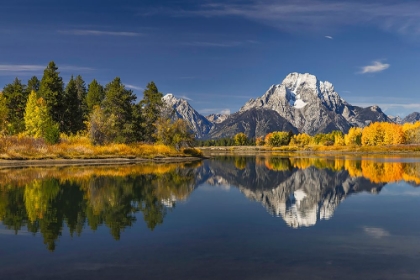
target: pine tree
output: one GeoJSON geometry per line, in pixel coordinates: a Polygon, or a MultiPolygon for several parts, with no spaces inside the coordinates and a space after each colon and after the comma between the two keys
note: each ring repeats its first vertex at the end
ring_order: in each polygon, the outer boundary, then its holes
{"type": "Polygon", "coordinates": [[[104,92],[104,88],[94,79],[88,86],[88,90],[86,98],[86,102],[89,113],[93,111],[94,106],[100,105],[104,98],[105,93],[104,92]]]}
{"type": "Polygon", "coordinates": [[[143,99],[140,103],[142,110],[143,121],[144,137],[144,141],[155,141],[154,135],[155,131],[155,127],[154,125],[160,116],[160,113],[163,106],[163,102],[162,99],[163,95],[158,90],[154,82],[152,80],[147,86],[143,93],[143,99]]]}
{"type": "Polygon", "coordinates": [[[111,115],[115,117],[115,128],[119,130],[119,133],[113,141],[120,142],[130,142],[134,141],[133,114],[132,107],[136,98],[134,94],[131,90],[127,90],[121,82],[120,78],[116,77],[113,81],[106,85],[105,90],[105,97],[102,103],[103,110],[106,116],[111,116],[111,115]]]}
{"type": "Polygon", "coordinates": [[[79,111],[82,113],[83,121],[87,119],[88,115],[88,110],[86,101],[87,93],[86,84],[85,82],[79,74],[75,79],[75,83],[77,91],[77,96],[79,104],[79,111]]]}
{"type": "Polygon", "coordinates": [[[35,76],[32,77],[32,78],[28,80],[27,88],[28,94],[29,95],[31,91],[39,92],[40,83],[39,79],[35,76]]]}
{"type": "Polygon", "coordinates": [[[64,95],[64,102],[65,106],[63,122],[63,132],[68,133],[72,133],[74,134],[83,129],[84,126],[83,121],[84,121],[81,103],[81,100],[79,100],[78,93],[79,93],[75,79],[74,79],[72,75],[70,80],[66,87],[64,95]]]}
{"type": "Polygon", "coordinates": [[[22,84],[20,79],[16,78],[13,83],[6,85],[3,90],[4,98],[5,96],[8,109],[8,121],[10,125],[10,133],[15,134],[24,131],[24,123],[23,118],[26,104],[28,96],[25,85],[22,84]]]}
{"type": "Polygon", "coordinates": [[[63,91],[64,85],[62,79],[59,75],[58,68],[52,60],[48,65],[44,72],[43,76],[41,80],[39,91],[39,96],[43,98],[47,105],[50,114],[51,114],[53,121],[58,123],[60,127],[60,130],[63,130],[64,124],[64,89],[63,91]]]}

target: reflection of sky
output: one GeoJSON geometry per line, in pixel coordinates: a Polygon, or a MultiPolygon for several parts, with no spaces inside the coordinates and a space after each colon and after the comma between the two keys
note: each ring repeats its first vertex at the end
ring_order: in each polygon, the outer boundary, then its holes
{"type": "Polygon", "coordinates": [[[406,182],[398,182],[396,183],[388,184],[381,190],[380,195],[383,196],[387,195],[390,196],[420,196],[420,187],[415,187],[411,185],[406,182]]]}

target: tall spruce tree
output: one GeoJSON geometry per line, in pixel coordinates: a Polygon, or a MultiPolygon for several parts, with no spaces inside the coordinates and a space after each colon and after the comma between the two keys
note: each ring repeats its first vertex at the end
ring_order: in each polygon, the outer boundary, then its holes
{"type": "Polygon", "coordinates": [[[28,94],[29,95],[31,91],[39,92],[40,83],[39,79],[35,76],[32,77],[32,78],[28,80],[27,88],[28,94]]]}
{"type": "Polygon", "coordinates": [[[64,107],[65,105],[63,101],[64,97],[64,84],[61,77],[59,75],[58,68],[52,60],[48,65],[44,72],[43,76],[41,80],[39,91],[39,96],[43,98],[46,103],[51,116],[52,116],[53,121],[58,123],[62,132],[64,128],[64,107]]]}
{"type": "Polygon", "coordinates": [[[125,143],[134,141],[133,116],[132,106],[136,98],[132,90],[127,90],[118,76],[113,81],[107,84],[105,88],[105,97],[102,103],[103,110],[106,116],[115,118],[115,123],[114,127],[119,131],[114,140],[116,142],[125,142],[125,143]]]}
{"type": "Polygon", "coordinates": [[[78,96],[79,92],[78,90],[78,86],[75,79],[71,76],[70,80],[66,87],[63,99],[65,106],[62,131],[66,133],[72,133],[74,134],[83,129],[84,126],[83,121],[84,121],[82,107],[82,102],[78,96]]]}
{"type": "Polygon", "coordinates": [[[140,102],[140,106],[142,109],[143,128],[144,134],[143,136],[145,141],[149,141],[152,142],[156,140],[154,136],[155,128],[154,124],[158,119],[160,117],[160,113],[164,105],[162,99],[163,95],[158,90],[154,82],[152,80],[147,86],[143,93],[144,96],[142,101],[140,102]]]}
{"type": "Polygon", "coordinates": [[[103,86],[102,86],[98,83],[96,79],[94,79],[88,86],[88,90],[86,98],[86,102],[88,109],[89,113],[93,111],[94,106],[99,106],[104,98],[105,95],[103,86]]]}
{"type": "Polygon", "coordinates": [[[84,80],[82,79],[81,75],[79,75],[74,79],[77,91],[77,96],[79,104],[79,109],[82,114],[83,121],[84,120],[86,120],[88,115],[88,110],[86,101],[87,93],[86,84],[84,80]]]}
{"type": "Polygon", "coordinates": [[[22,84],[18,78],[15,78],[14,82],[6,85],[3,90],[4,97],[6,98],[6,102],[8,109],[8,120],[10,133],[15,134],[24,131],[25,128],[23,118],[26,104],[28,96],[28,92],[26,90],[26,86],[22,84]]]}

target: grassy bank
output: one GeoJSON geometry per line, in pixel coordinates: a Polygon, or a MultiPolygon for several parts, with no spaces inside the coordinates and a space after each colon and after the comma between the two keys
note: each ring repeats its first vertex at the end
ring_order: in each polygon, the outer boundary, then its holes
{"type": "Polygon", "coordinates": [[[28,137],[8,136],[10,137],[0,137],[0,159],[7,160],[24,160],[47,159],[98,159],[121,158],[141,158],[148,159],[170,157],[199,157],[203,155],[198,149],[182,149],[178,151],[174,148],[166,145],[137,143],[133,144],[113,144],[97,146],[91,144],[90,140],[86,137],[61,137],[60,143],[52,145],[46,143],[42,138],[37,139],[28,137]]]}

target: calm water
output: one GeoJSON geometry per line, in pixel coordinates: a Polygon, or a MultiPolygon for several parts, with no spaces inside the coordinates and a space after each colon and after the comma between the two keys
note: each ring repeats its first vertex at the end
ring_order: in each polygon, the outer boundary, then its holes
{"type": "Polygon", "coordinates": [[[0,169],[0,279],[358,279],[420,279],[420,159],[377,158],[373,159],[329,158],[223,157],[192,164],[109,166],[88,167],[0,169]]]}

